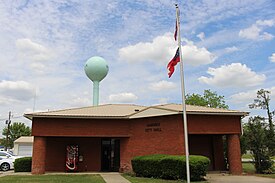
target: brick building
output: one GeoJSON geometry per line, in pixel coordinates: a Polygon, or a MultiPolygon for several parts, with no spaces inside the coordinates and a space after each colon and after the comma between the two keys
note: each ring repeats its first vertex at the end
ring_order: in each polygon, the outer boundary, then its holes
{"type": "MultiPolygon", "coordinates": [[[[42,174],[46,171],[57,171],[61,172],[66,171],[65,167],[66,145],[75,144],[79,147],[79,154],[82,160],[78,164],[78,171],[127,171],[131,169],[131,159],[135,156],[153,154],[168,154],[181,155],[185,153],[184,146],[184,138],[182,118],[182,110],[181,105],[171,104],[152,106],[148,107],[144,106],[115,104],[96,106],[64,110],[24,114],[28,119],[32,120],[32,135],[34,136],[33,153],[32,174],[42,174]]],[[[228,151],[229,172],[233,174],[241,174],[242,170],[239,138],[241,133],[241,118],[248,113],[232,110],[216,109],[205,107],[186,105],[187,112],[189,143],[189,150],[191,155],[203,155],[209,157],[211,161],[210,170],[225,170],[225,163],[223,151],[226,142],[228,151]],[[225,144],[223,139],[226,139],[225,144]]]]}

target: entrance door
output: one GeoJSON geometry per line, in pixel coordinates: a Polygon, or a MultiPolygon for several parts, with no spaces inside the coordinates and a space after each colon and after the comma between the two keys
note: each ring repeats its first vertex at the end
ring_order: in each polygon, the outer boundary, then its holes
{"type": "Polygon", "coordinates": [[[101,167],[102,171],[119,171],[120,163],[120,143],[119,139],[115,139],[107,138],[106,139],[102,139],[101,158],[101,167]]]}

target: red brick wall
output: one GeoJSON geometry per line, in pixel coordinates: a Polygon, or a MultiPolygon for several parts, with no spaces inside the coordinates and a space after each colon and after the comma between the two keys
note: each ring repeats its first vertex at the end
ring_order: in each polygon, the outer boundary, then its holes
{"type": "Polygon", "coordinates": [[[167,116],[163,117],[156,117],[152,118],[136,119],[131,121],[131,128],[130,130],[131,136],[128,141],[123,143],[121,147],[125,147],[125,152],[121,152],[121,167],[131,167],[131,162],[130,164],[131,159],[135,156],[153,154],[172,154],[176,155],[179,154],[183,154],[184,150],[184,141],[182,124],[178,122],[180,121],[178,116],[167,116]],[[159,126],[152,126],[153,123],[161,125],[159,126]]]}
{"type": "MultiPolygon", "coordinates": [[[[167,128],[168,132],[170,125],[177,126],[182,125],[182,115],[174,115],[172,116],[153,117],[147,118],[138,119],[130,120],[125,120],[103,119],[99,120],[91,119],[71,119],[49,118],[34,118],[32,126],[32,134],[35,136],[66,136],[93,137],[127,137],[131,135],[131,129],[136,128],[134,129],[140,128],[143,133],[145,126],[143,126],[147,123],[152,123],[157,120],[166,121],[170,123],[167,128]]],[[[187,115],[188,125],[188,130],[189,134],[226,134],[241,133],[240,116],[208,115],[187,115]]],[[[166,129],[165,125],[162,129],[166,129]]]]}
{"type": "Polygon", "coordinates": [[[35,136],[37,137],[34,137],[33,149],[32,166],[32,174],[44,174],[45,172],[45,168],[46,158],[46,139],[45,137],[41,137],[35,136]]]}
{"type": "MultiPolygon", "coordinates": [[[[173,154],[177,155],[181,154],[185,154],[183,130],[182,115],[166,116],[149,118],[137,119],[131,121],[131,127],[130,132],[131,136],[127,142],[124,142],[122,146],[125,147],[125,151],[121,153],[121,163],[122,167],[131,167],[130,160],[135,156],[151,154],[173,154]],[[147,125],[153,123],[159,123],[160,125],[161,131],[154,131],[153,129],[159,127],[152,127],[152,132],[147,125]]],[[[188,125],[188,130],[189,134],[226,134],[239,133],[241,132],[240,123],[240,117],[232,116],[196,115],[187,115],[188,125]]],[[[194,149],[198,148],[200,153],[199,154],[205,155],[212,159],[212,168],[223,170],[224,169],[223,150],[221,136],[216,137],[217,142],[213,143],[211,138],[207,146],[201,141],[192,144],[194,149]],[[215,153],[215,162],[214,159],[213,153],[215,153]],[[205,151],[200,149],[205,147],[205,151]]]]}
{"type": "Polygon", "coordinates": [[[129,136],[129,126],[130,124],[128,120],[104,120],[82,119],[71,119],[49,118],[34,118],[32,125],[32,136],[56,136],[79,137],[116,137],[120,137],[129,136]]]}
{"type": "MultiPolygon", "coordinates": [[[[167,116],[144,118],[128,120],[113,120],[103,119],[99,120],[87,119],[71,119],[37,118],[33,119],[32,134],[36,136],[54,137],[47,140],[47,158],[50,158],[46,166],[48,170],[64,171],[65,157],[65,147],[66,143],[71,143],[75,139],[84,148],[86,148],[85,152],[93,153],[90,159],[87,160],[87,169],[83,164],[82,170],[96,171],[100,170],[100,145],[100,140],[85,140],[81,138],[61,138],[56,141],[59,137],[130,137],[128,138],[121,138],[121,147],[120,151],[121,167],[126,170],[131,168],[131,160],[134,156],[150,154],[184,154],[184,141],[182,119],[182,115],[170,115],[172,116],[167,116]],[[54,166],[54,162],[58,162],[58,166],[54,166]]],[[[189,134],[240,134],[241,130],[240,125],[240,116],[201,115],[187,115],[189,134]]],[[[221,156],[220,150],[215,149],[217,155],[221,156]]],[[[217,166],[221,166],[221,163],[216,162],[217,166]]],[[[200,147],[202,143],[198,143],[198,147],[200,147]]],[[[220,149],[221,149],[219,145],[215,145],[220,149]]]]}
{"type": "Polygon", "coordinates": [[[227,136],[228,154],[229,170],[231,174],[239,175],[242,174],[242,167],[241,158],[240,143],[239,134],[232,134],[227,136]]]}
{"type": "Polygon", "coordinates": [[[188,115],[187,117],[189,134],[224,134],[241,133],[241,131],[240,116],[225,116],[219,115],[221,116],[215,115],[188,115]]]}

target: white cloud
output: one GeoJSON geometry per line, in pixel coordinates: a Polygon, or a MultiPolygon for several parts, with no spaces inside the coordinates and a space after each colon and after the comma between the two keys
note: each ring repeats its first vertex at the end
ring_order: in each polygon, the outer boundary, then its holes
{"type": "MultiPolygon", "coordinates": [[[[84,91],[80,90],[80,92],[78,92],[75,90],[70,91],[73,93],[68,94],[68,98],[70,98],[70,100],[66,100],[66,99],[63,100],[66,105],[73,107],[77,107],[88,106],[92,104],[93,103],[91,95],[93,95],[87,91],[84,91]]],[[[98,101],[101,103],[101,100],[98,101]]]]}
{"type": "Polygon", "coordinates": [[[20,53],[21,54],[28,57],[34,61],[45,61],[51,59],[51,58],[53,54],[51,51],[44,46],[40,44],[36,43],[29,39],[25,38],[24,39],[20,39],[16,40],[16,46],[20,53]]]}
{"type": "Polygon", "coordinates": [[[73,98],[70,102],[70,106],[76,107],[83,106],[87,106],[92,103],[91,99],[82,97],[77,97],[73,98]]]}
{"type": "Polygon", "coordinates": [[[256,21],[256,25],[263,26],[267,26],[271,27],[275,24],[274,20],[270,19],[272,20],[260,20],[256,21]]]}
{"type": "Polygon", "coordinates": [[[115,103],[131,103],[135,102],[138,98],[135,94],[131,93],[128,93],[127,92],[123,93],[113,94],[109,95],[109,101],[115,103]]]}
{"type": "Polygon", "coordinates": [[[269,58],[269,59],[271,62],[275,62],[275,53],[273,53],[269,58]]]}
{"type": "Polygon", "coordinates": [[[217,57],[212,53],[210,52],[205,48],[204,47],[200,48],[194,45],[193,42],[189,41],[185,41],[188,43],[182,47],[182,57],[185,63],[195,66],[202,65],[210,64],[210,63],[214,62],[217,57]]]}
{"type": "Polygon", "coordinates": [[[142,42],[119,49],[119,55],[120,59],[131,63],[132,62],[137,62],[152,61],[162,63],[168,62],[168,61],[174,53],[173,53],[176,47],[176,43],[173,39],[173,37],[172,33],[165,33],[163,36],[159,36],[155,38],[154,38],[152,42],[142,42]]]}
{"type": "Polygon", "coordinates": [[[0,103],[8,103],[14,101],[24,101],[32,99],[34,96],[34,88],[30,83],[23,81],[10,81],[2,80],[0,83],[0,103]]]}
{"type": "Polygon", "coordinates": [[[233,63],[229,65],[224,65],[218,68],[208,68],[208,69],[207,73],[211,75],[213,77],[209,77],[201,76],[198,80],[202,83],[204,83],[210,85],[221,87],[246,87],[255,86],[261,84],[264,80],[265,82],[266,76],[263,74],[257,74],[257,73],[253,71],[244,64],[238,63],[233,63]]]}
{"type": "MultiPolygon", "coordinates": [[[[261,89],[254,89],[256,90],[250,90],[245,92],[241,92],[230,96],[230,101],[235,104],[240,104],[247,105],[253,102],[253,101],[256,97],[257,93],[257,91],[261,89]]],[[[275,97],[275,87],[271,87],[271,88],[264,89],[270,91],[271,93],[270,92],[270,96],[274,101],[275,97]]]]}
{"type": "MultiPolygon", "coordinates": [[[[150,61],[158,63],[167,63],[174,56],[176,49],[176,43],[173,39],[173,35],[170,33],[166,33],[162,36],[158,36],[151,42],[142,42],[119,49],[119,56],[121,60],[131,63],[137,62],[141,62],[150,61]]],[[[182,46],[182,56],[185,62],[186,63],[195,66],[212,63],[216,58],[216,56],[203,47],[201,48],[197,47],[192,41],[185,40],[186,45],[182,46]]]]}
{"type": "Polygon", "coordinates": [[[51,50],[40,44],[36,43],[29,39],[25,38],[24,39],[20,39],[16,40],[16,47],[18,50],[18,59],[25,62],[30,65],[30,67],[34,69],[34,70],[41,71],[45,69],[45,67],[46,61],[47,61],[51,60],[54,56],[54,54],[51,50]]]}
{"type": "Polygon", "coordinates": [[[270,40],[274,38],[275,37],[271,34],[266,32],[263,32],[264,28],[269,27],[273,27],[275,25],[275,21],[271,19],[272,20],[260,20],[256,21],[256,23],[245,29],[241,29],[239,32],[239,36],[243,38],[254,40],[270,40]]]}
{"type": "Polygon", "coordinates": [[[197,36],[201,41],[203,41],[205,37],[205,36],[204,32],[200,32],[197,36]]]}
{"type": "Polygon", "coordinates": [[[233,47],[229,47],[225,48],[226,53],[230,53],[240,50],[235,46],[231,46],[233,47]]]}
{"type": "Polygon", "coordinates": [[[159,98],[158,100],[159,104],[167,104],[169,100],[169,98],[159,98]]]}
{"type": "Polygon", "coordinates": [[[149,89],[153,90],[154,91],[161,91],[175,89],[177,86],[175,83],[163,80],[158,82],[152,83],[150,84],[149,89]]]}
{"type": "Polygon", "coordinates": [[[254,97],[255,98],[257,91],[258,90],[251,90],[247,92],[241,92],[230,96],[230,101],[235,104],[240,104],[244,103],[247,104],[253,102],[254,97]]]}
{"type": "Polygon", "coordinates": [[[222,57],[223,55],[232,53],[240,50],[238,47],[234,46],[230,47],[228,47],[216,50],[215,51],[215,55],[217,55],[217,57],[222,57]]]}

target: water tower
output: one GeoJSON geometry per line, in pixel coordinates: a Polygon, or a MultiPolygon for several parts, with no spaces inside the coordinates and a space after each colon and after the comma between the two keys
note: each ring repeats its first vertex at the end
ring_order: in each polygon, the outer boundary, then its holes
{"type": "Polygon", "coordinates": [[[87,60],[87,61],[84,68],[86,74],[91,81],[92,79],[93,85],[93,105],[96,106],[98,105],[99,101],[99,82],[103,79],[104,79],[107,74],[109,69],[107,63],[103,58],[98,56],[94,56],[87,60]]]}

